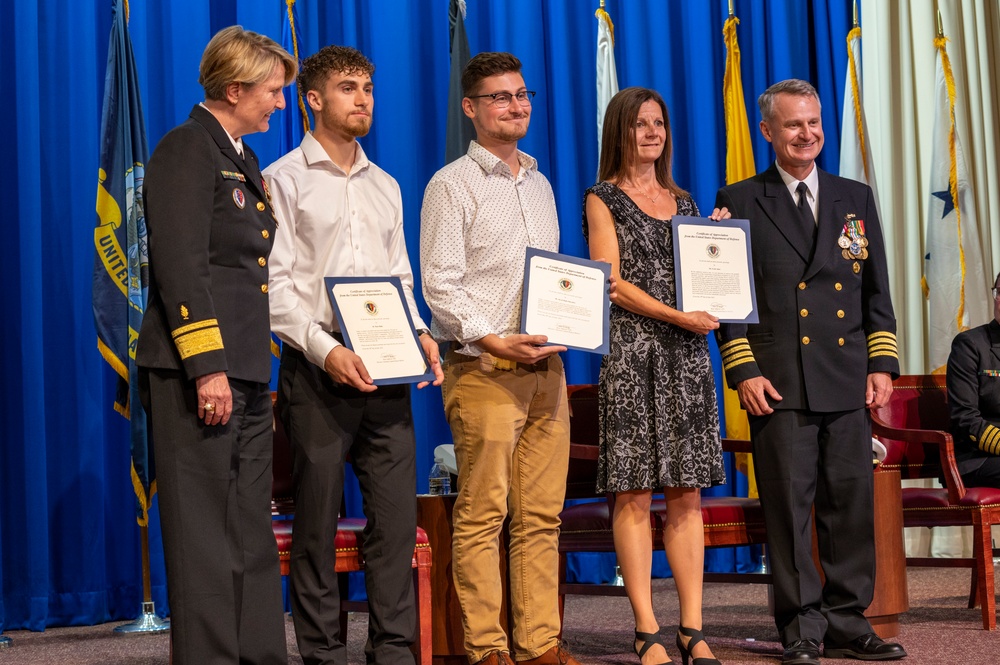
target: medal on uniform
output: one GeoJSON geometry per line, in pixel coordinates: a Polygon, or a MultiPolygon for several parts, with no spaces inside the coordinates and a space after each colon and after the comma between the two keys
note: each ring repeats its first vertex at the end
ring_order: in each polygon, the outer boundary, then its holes
{"type": "Polygon", "coordinates": [[[842,233],[838,240],[838,245],[842,250],[843,258],[855,261],[853,272],[857,273],[861,270],[856,260],[866,260],[868,256],[867,248],[868,241],[865,235],[864,221],[856,218],[855,214],[851,213],[846,215],[842,233]]]}

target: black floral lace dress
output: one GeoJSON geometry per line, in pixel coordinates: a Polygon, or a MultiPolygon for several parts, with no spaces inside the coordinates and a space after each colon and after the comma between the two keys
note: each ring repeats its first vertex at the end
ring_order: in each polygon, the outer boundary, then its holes
{"type": "MultiPolygon", "coordinates": [[[[714,376],[706,336],[631,312],[612,304],[610,316],[610,353],[604,357],[600,373],[600,454],[596,491],[658,490],[664,487],[707,487],[725,483],[714,376]]],[[[671,221],[652,218],[641,210],[619,187],[603,181],[586,191],[599,197],[608,206],[614,219],[619,247],[621,277],[670,307],[676,307],[673,246],[671,221]]],[[[692,198],[686,196],[677,201],[678,215],[699,216],[692,198]]],[[[585,207],[583,219],[584,236],[589,235],[585,207]]]]}

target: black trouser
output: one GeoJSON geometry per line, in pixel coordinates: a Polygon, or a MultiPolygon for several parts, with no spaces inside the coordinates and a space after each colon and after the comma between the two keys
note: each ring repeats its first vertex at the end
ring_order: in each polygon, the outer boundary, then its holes
{"type": "Polygon", "coordinates": [[[140,388],[150,424],[150,439],[155,459],[171,621],[172,665],[231,665],[235,664],[286,665],[287,660],[278,555],[271,524],[272,408],[267,384],[229,379],[233,400],[232,417],[226,426],[206,426],[197,416],[196,386],[179,371],[140,369],[140,388]]]}
{"type": "Polygon", "coordinates": [[[984,459],[982,464],[975,470],[961,474],[962,480],[966,487],[987,487],[1000,489],[1000,457],[995,456],[984,459]]]}
{"type": "Polygon", "coordinates": [[[333,382],[323,370],[307,360],[302,353],[285,344],[282,354],[279,381],[278,408],[292,447],[296,511],[291,556],[291,583],[293,616],[298,644],[305,665],[346,664],[346,652],[339,629],[340,601],[335,570],[334,542],[343,492],[345,458],[349,455],[360,485],[367,524],[364,534],[365,577],[369,608],[368,661],[386,665],[413,664],[410,648],[416,633],[416,615],[411,563],[415,542],[416,520],[415,442],[408,385],[382,386],[370,394],[333,382]]]}
{"type": "Polygon", "coordinates": [[[824,414],[801,410],[776,410],[771,415],[750,418],[754,468],[766,526],[775,602],[775,622],[784,645],[807,638],[841,644],[873,630],[863,615],[873,597],[875,567],[872,454],[869,416],[865,408],[859,410],[824,414]],[[813,560],[811,512],[814,506],[819,558],[827,581],[823,585],[813,560]]]}

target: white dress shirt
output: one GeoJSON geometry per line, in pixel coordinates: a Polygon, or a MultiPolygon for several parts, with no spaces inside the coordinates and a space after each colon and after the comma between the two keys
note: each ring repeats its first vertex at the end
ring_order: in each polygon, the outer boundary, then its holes
{"type": "Polygon", "coordinates": [[[788,189],[794,203],[798,206],[798,198],[797,189],[799,182],[804,182],[808,189],[807,196],[807,200],[813,214],[813,218],[818,225],[818,186],[819,182],[818,173],[818,169],[815,164],[809,174],[804,180],[800,181],[785,171],[776,163],[775,165],[784,183],[788,189]]]}
{"type": "Polygon", "coordinates": [[[311,362],[323,368],[328,353],[339,344],[329,333],[339,329],[324,281],[326,276],[395,276],[400,278],[415,328],[426,328],[418,312],[413,294],[413,279],[403,234],[401,193],[397,182],[383,170],[368,160],[360,145],[356,143],[356,159],[350,173],[346,173],[332,161],[320,143],[309,132],[298,147],[266,168],[262,173],[269,185],[274,209],[279,223],[270,257],[269,288],[270,321],[273,332],[284,342],[302,351],[311,362]]]}
{"type": "Polygon", "coordinates": [[[516,178],[506,163],[473,140],[466,155],[449,164],[436,173],[426,188],[421,213],[421,266],[424,297],[432,312],[432,329],[435,339],[459,342],[459,353],[476,356],[482,351],[471,343],[492,333],[502,337],[519,332],[525,253],[528,246],[548,251],[558,251],[559,232],[555,201],[549,181],[537,170],[537,160],[522,152],[517,152],[520,168],[516,178]]]}

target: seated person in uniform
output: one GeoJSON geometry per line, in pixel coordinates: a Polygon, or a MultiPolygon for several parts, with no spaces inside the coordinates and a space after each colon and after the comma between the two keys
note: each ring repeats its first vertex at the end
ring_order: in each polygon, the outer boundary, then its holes
{"type": "Polygon", "coordinates": [[[947,366],[947,388],[957,467],[966,486],[1000,488],[1000,296],[1000,274],[998,274],[992,289],[994,319],[988,323],[961,333],[954,338],[947,366]]]}

